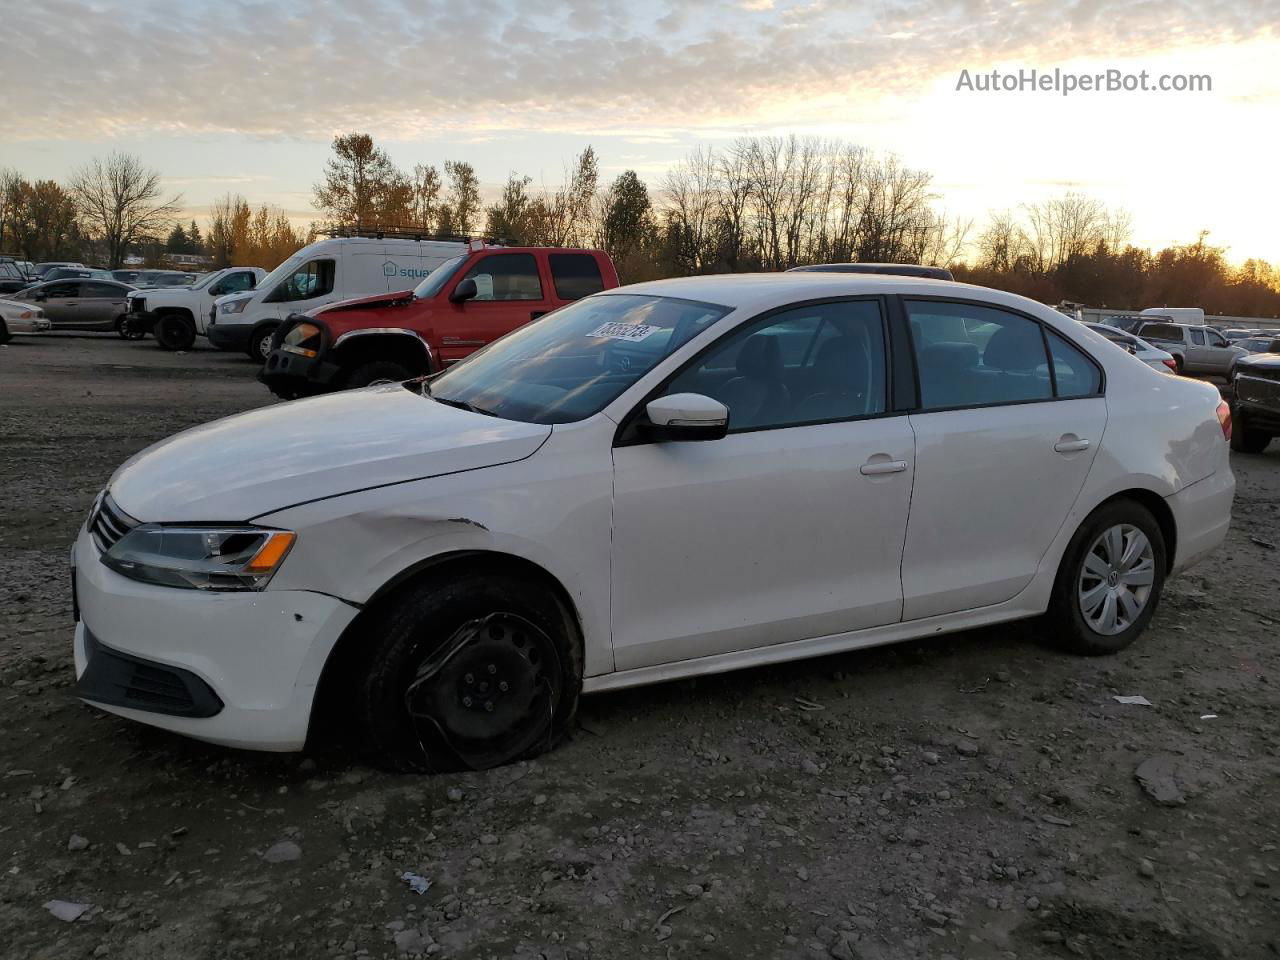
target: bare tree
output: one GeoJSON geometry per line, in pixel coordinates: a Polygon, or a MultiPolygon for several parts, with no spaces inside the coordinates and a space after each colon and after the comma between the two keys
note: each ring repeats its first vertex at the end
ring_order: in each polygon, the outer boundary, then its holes
{"type": "Polygon", "coordinates": [[[97,157],[74,173],[69,184],[69,190],[84,226],[102,242],[107,263],[112,269],[120,266],[129,246],[144,239],[157,239],[168,233],[182,198],[177,195],[163,201],[159,172],[145,168],[137,156],[114,152],[104,161],[97,157]]]}
{"type": "Polygon", "coordinates": [[[369,134],[352,133],[335,137],[332,145],[333,155],[326,163],[323,182],[314,185],[313,205],[324,212],[335,222],[351,225],[380,223],[384,218],[397,219],[406,205],[410,188],[406,179],[382,149],[377,147],[369,134]]]}
{"type": "Polygon", "coordinates": [[[719,202],[717,186],[717,160],[712,150],[698,148],[667,173],[662,182],[665,197],[667,229],[677,269],[682,273],[690,274],[704,271],[712,262],[713,232],[715,217],[719,202]]]}

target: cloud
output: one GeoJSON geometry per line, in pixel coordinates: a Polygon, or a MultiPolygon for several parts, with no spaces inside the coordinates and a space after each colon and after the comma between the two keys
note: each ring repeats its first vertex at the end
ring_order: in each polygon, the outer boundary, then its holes
{"type": "Polygon", "coordinates": [[[1092,52],[1118,57],[1260,36],[1280,22],[1280,0],[1253,3],[1127,0],[1103,5],[1091,0],[894,0],[855,10],[814,0],[710,0],[694,5],[677,0],[563,0],[470,0],[464,9],[449,0],[366,0],[358,6],[333,0],[211,0],[179,5],[163,0],[45,0],[39,16],[8,18],[6,56],[0,59],[0,122],[8,139],[127,139],[148,133],[195,135],[235,132],[256,137],[321,140],[352,129],[396,139],[472,136],[513,129],[592,135],[604,127],[660,136],[670,128],[708,129],[829,117],[832,97],[848,99],[922,90],[940,74],[1016,58],[1041,67],[1092,52]]]}

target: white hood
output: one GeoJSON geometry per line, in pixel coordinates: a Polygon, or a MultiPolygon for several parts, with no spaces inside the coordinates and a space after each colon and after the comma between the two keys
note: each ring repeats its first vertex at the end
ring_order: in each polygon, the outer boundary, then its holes
{"type": "Polygon", "coordinates": [[[304,502],[372,487],[513,462],[532,455],[551,433],[551,427],[499,419],[442,405],[398,384],[385,385],[270,406],[190,429],[152,446],[131,458],[117,471],[110,484],[111,494],[122,510],[142,522],[240,522],[304,502]]]}

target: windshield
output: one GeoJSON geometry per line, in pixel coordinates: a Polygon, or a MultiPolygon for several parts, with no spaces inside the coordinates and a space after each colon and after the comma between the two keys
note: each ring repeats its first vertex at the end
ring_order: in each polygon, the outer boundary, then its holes
{"type": "Polygon", "coordinates": [[[435,296],[463,262],[468,258],[469,254],[462,254],[446,261],[434,269],[414,290],[415,299],[428,299],[435,296]]]}
{"type": "Polygon", "coordinates": [[[597,413],[679,347],[731,311],[730,307],[672,298],[635,294],[606,294],[580,300],[523,327],[433,378],[425,392],[435,399],[512,420],[544,424],[576,422],[597,413]]]}
{"type": "Polygon", "coordinates": [[[278,281],[293,274],[298,265],[305,261],[298,253],[287,259],[270,272],[258,284],[256,290],[261,291],[270,291],[278,281]]]}

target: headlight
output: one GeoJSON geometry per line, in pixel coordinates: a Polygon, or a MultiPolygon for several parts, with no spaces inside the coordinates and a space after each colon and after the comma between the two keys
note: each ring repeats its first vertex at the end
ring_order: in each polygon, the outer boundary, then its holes
{"type": "Polygon", "coordinates": [[[219,311],[224,315],[237,314],[242,312],[250,301],[249,299],[239,299],[222,303],[219,311]]]}
{"type": "Polygon", "coordinates": [[[121,575],[144,582],[173,587],[214,591],[262,590],[284,560],[296,538],[295,533],[252,526],[214,527],[145,524],[133,528],[101,557],[104,564],[121,575]]]}
{"type": "Polygon", "coordinates": [[[307,357],[316,357],[321,341],[321,330],[316,324],[303,322],[291,328],[282,341],[281,348],[285,351],[307,357]]]}
{"type": "Polygon", "coordinates": [[[30,320],[37,319],[41,316],[40,312],[33,310],[26,310],[18,314],[18,319],[30,320]]]}

